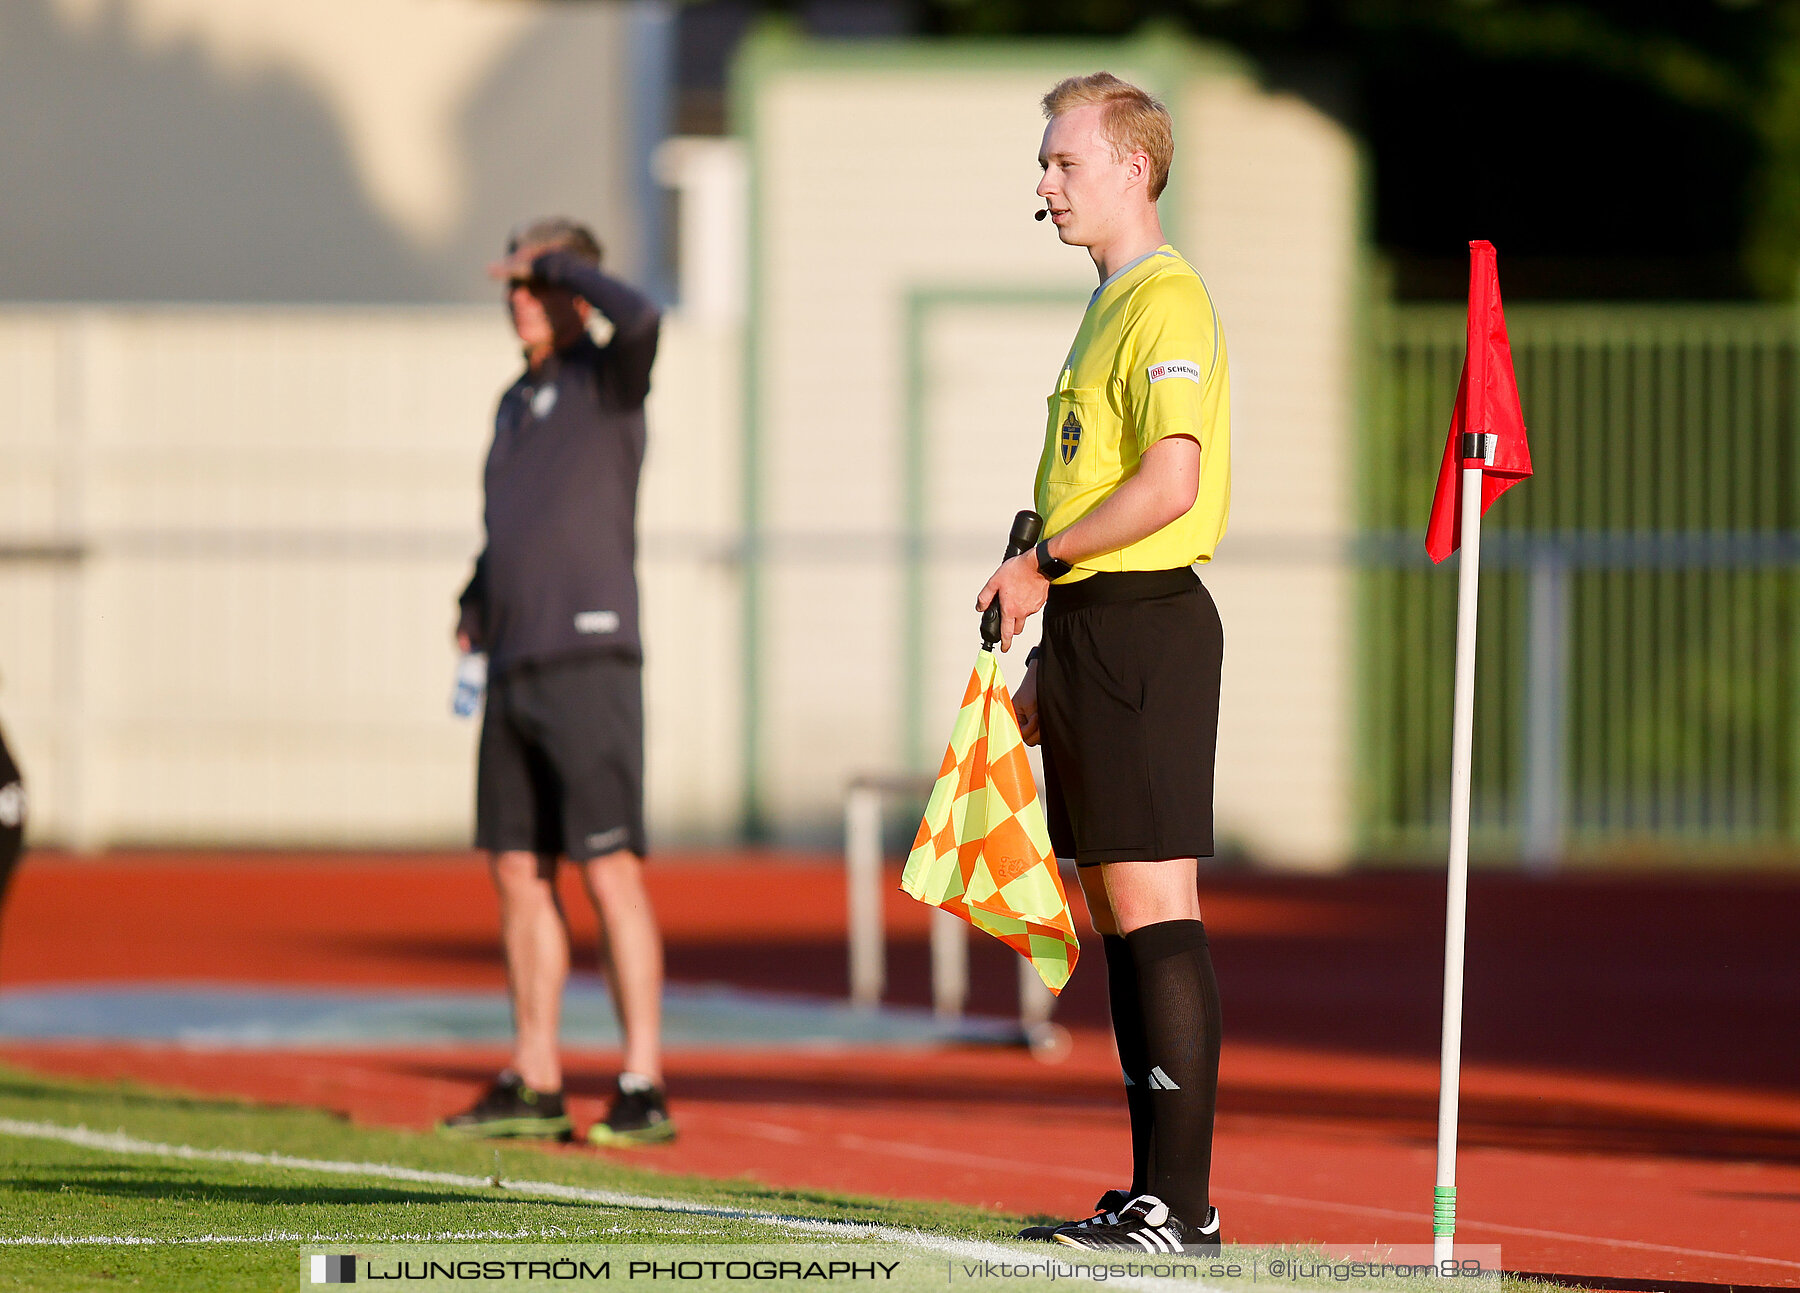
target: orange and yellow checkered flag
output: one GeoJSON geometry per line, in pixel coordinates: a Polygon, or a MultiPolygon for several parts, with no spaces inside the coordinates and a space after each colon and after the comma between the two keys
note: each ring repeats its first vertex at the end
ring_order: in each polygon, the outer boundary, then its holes
{"type": "Polygon", "coordinates": [[[994,651],[980,650],[936,783],[903,874],[902,889],[920,901],[946,909],[1026,956],[1050,990],[1059,994],[1077,962],[1079,949],[1066,896],[1050,846],[1046,823],[1010,696],[994,651]]]}

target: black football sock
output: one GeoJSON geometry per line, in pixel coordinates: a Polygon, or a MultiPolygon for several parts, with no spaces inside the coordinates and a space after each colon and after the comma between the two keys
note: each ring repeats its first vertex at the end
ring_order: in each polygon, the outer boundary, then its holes
{"type": "Polygon", "coordinates": [[[1151,1106],[1147,1075],[1150,1066],[1147,1060],[1136,965],[1125,936],[1103,934],[1102,941],[1107,967],[1110,1014],[1123,1073],[1130,1121],[1132,1152],[1131,1195],[1148,1192],[1151,1175],[1151,1106]]]}
{"type": "Polygon", "coordinates": [[[1197,920],[1173,920],[1145,926],[1124,936],[1135,964],[1148,1071],[1144,1079],[1151,1102],[1151,1168],[1148,1192],[1160,1198],[1180,1220],[1198,1228],[1206,1223],[1209,1206],[1209,1181],[1221,1035],[1219,996],[1203,922],[1197,920]]]}

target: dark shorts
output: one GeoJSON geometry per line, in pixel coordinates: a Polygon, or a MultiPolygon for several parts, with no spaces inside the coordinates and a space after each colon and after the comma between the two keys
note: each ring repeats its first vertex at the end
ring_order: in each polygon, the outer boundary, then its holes
{"type": "Polygon", "coordinates": [[[594,655],[553,661],[515,664],[490,682],[480,738],[477,781],[476,846],[491,851],[527,851],[581,861],[627,848],[643,857],[647,847],[643,817],[643,716],[640,663],[622,656],[594,655]]]}
{"type": "Polygon", "coordinates": [[[1169,571],[1102,573],[1074,584],[1052,586],[1045,614],[1037,688],[1050,839],[1057,857],[1074,857],[1080,866],[1213,855],[1213,796],[1223,632],[1214,601],[1191,569],[1169,571]]]}

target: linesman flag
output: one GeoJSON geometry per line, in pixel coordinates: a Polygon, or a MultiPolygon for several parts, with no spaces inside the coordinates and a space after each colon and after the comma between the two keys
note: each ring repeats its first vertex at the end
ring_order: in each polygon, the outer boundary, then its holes
{"type": "Polygon", "coordinates": [[[1059,994],[1078,960],[1078,942],[1013,705],[994,651],[980,650],[947,750],[903,874],[902,889],[918,900],[952,913],[1025,955],[1051,992],[1059,994]]]}
{"type": "Polygon", "coordinates": [[[1470,242],[1471,263],[1465,360],[1431,510],[1426,542],[1427,551],[1433,562],[1441,562],[1461,545],[1461,470],[1464,464],[1463,435],[1470,434],[1486,437],[1479,442],[1483,466],[1481,510],[1483,514],[1504,491],[1533,473],[1500,293],[1495,248],[1486,240],[1470,242]]]}

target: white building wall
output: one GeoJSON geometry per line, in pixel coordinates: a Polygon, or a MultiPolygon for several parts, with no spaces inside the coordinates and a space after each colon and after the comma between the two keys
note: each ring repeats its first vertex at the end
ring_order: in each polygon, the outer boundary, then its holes
{"type": "Polygon", "coordinates": [[[1355,335],[1360,186],[1355,143],[1337,123],[1292,95],[1267,93],[1247,79],[1218,77],[1195,82],[1183,94],[1183,161],[1193,169],[1183,228],[1226,324],[1233,382],[1233,497],[1230,531],[1204,576],[1220,605],[1227,641],[1216,792],[1220,829],[1272,863],[1311,869],[1342,864],[1352,847],[1353,571],[1345,556],[1354,533],[1355,335]]]}
{"type": "MultiPolygon", "coordinates": [[[[1159,49],[1016,45],[981,60],[904,45],[844,58],[806,46],[752,52],[744,140],[678,145],[660,163],[683,197],[689,271],[713,267],[667,322],[656,375],[641,518],[651,830],[663,841],[729,838],[752,789],[770,827],[786,837],[829,838],[847,780],[860,771],[934,767],[977,643],[972,600],[1030,490],[1048,390],[1095,280],[1090,262],[1034,221],[1039,94],[1059,76],[1104,65],[1165,92],[1178,114],[1177,184],[1166,203],[1170,234],[1204,273],[1222,311],[1233,361],[1235,498],[1230,532],[1206,575],[1227,619],[1227,658],[1217,797],[1221,839],[1275,864],[1331,866],[1351,849],[1349,713],[1352,358],[1358,187],[1355,148],[1339,127],[1303,102],[1266,92],[1226,62],[1159,49]]],[[[448,717],[451,605],[479,541],[480,467],[494,399],[518,363],[497,307],[0,309],[0,711],[31,780],[39,838],[183,843],[451,845],[468,837],[474,729],[448,717]]]]}
{"type": "Polygon", "coordinates": [[[0,17],[0,288],[10,300],[443,302],[493,299],[481,269],[519,219],[553,211],[591,220],[617,266],[644,271],[639,139],[659,127],[655,61],[644,58],[671,9],[659,0],[574,5],[545,0],[6,0],[0,17]]]}
{"type": "MultiPolygon", "coordinates": [[[[0,312],[0,449],[9,464],[0,504],[0,714],[29,779],[35,837],[78,842],[455,845],[469,839],[474,727],[448,715],[455,599],[480,543],[480,473],[494,402],[519,363],[503,320],[490,309],[218,309],[0,312]]],[[[665,324],[642,506],[650,818],[663,838],[717,838],[736,826],[735,405],[738,334],[685,326],[678,317],[665,324]]]]}

